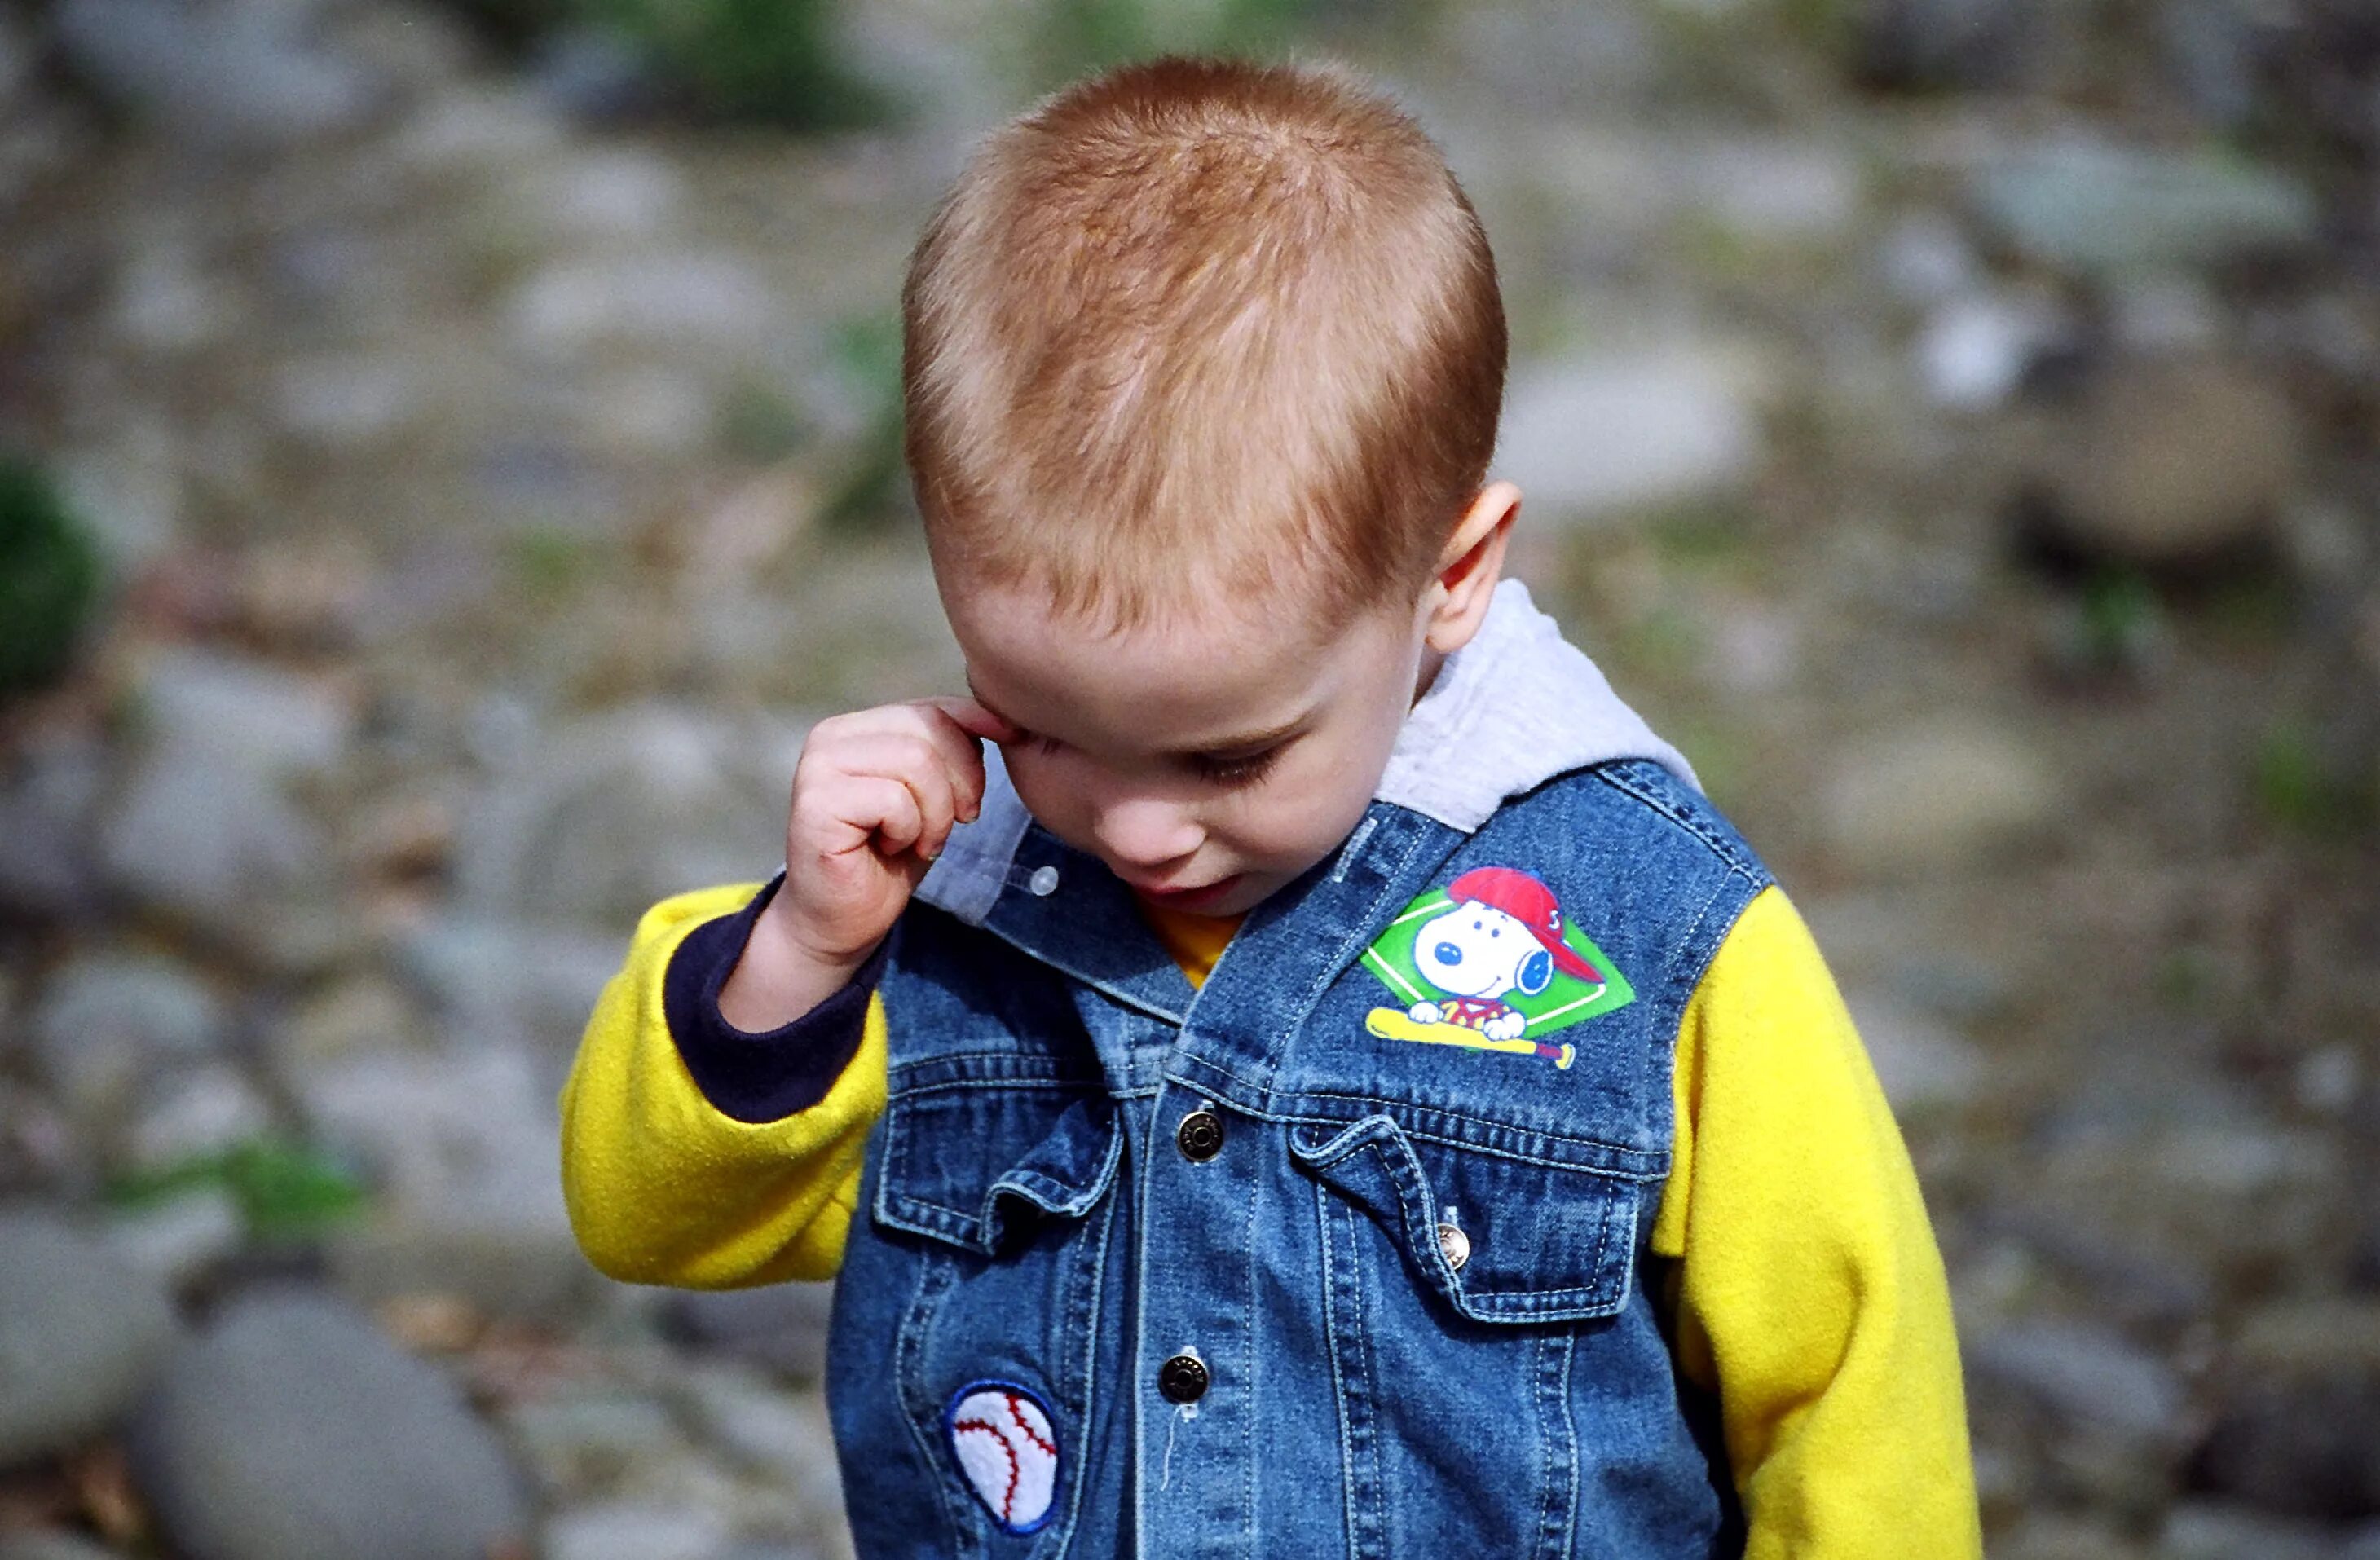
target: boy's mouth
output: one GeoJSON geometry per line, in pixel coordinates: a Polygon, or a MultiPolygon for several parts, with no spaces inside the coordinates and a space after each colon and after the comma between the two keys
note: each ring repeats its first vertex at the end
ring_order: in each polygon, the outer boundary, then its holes
{"type": "Polygon", "coordinates": [[[1162,908],[1184,911],[1194,911],[1219,901],[1240,882],[1243,874],[1233,874],[1203,886],[1160,890],[1145,885],[1132,884],[1134,891],[1145,900],[1162,908]]]}

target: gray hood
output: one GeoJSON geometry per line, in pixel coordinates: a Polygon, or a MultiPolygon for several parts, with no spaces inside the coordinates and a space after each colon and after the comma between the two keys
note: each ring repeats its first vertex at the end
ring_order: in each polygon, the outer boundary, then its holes
{"type": "MultiPolygon", "coordinates": [[[[1476,830],[1508,797],[1526,792],[1556,775],[1600,762],[1627,758],[1653,759],[1698,790],[1700,784],[1684,757],[1618,696],[1593,660],[1564,640],[1554,620],[1536,609],[1520,580],[1503,581],[1472,642],[1445,660],[1427,695],[1409,712],[1375,794],[1377,799],[1420,813],[1465,833],[1476,830]]],[[[956,828],[917,890],[919,897],[970,923],[980,924],[1013,877],[1024,886],[1012,860],[1030,820],[1005,772],[997,747],[987,747],[987,795],[977,821],[956,828]]]]}

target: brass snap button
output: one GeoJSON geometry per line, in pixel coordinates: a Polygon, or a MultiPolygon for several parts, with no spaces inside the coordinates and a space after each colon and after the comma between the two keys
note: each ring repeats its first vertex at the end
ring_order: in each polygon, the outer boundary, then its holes
{"type": "Polygon", "coordinates": [[[1204,1162],[1211,1159],[1220,1152],[1223,1139],[1221,1119],[1210,1108],[1203,1106],[1184,1116],[1178,1125],[1176,1136],[1177,1145],[1184,1155],[1194,1162],[1204,1162]]]}
{"type": "Polygon", "coordinates": [[[1464,1231],[1459,1227],[1457,1210],[1450,1205],[1444,1211],[1436,1231],[1439,1246],[1451,1269],[1459,1272],[1466,1263],[1471,1252],[1471,1242],[1464,1231]]]}
{"type": "Polygon", "coordinates": [[[1208,1390],[1210,1379],[1208,1368],[1196,1353],[1185,1350],[1168,1359],[1160,1369],[1159,1385],[1161,1394],[1170,1400],[1181,1404],[1194,1403],[1208,1390]]]}

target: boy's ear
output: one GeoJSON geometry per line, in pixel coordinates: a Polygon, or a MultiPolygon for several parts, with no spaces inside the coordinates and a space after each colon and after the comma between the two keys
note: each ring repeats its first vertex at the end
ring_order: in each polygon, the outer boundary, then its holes
{"type": "Polygon", "coordinates": [[[1449,537],[1430,592],[1433,599],[1425,636],[1428,648],[1448,655],[1468,642],[1485,616],[1500,574],[1510,531],[1520,508],[1522,491],[1510,480],[1498,480],[1484,487],[1449,537]]]}

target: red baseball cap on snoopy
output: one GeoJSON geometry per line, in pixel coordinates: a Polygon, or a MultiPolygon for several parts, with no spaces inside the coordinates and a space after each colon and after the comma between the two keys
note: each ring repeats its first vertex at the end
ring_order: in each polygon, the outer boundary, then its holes
{"type": "Polygon", "coordinates": [[[1602,977],[1563,941],[1563,919],[1556,898],[1545,885],[1528,873],[1502,866],[1484,866],[1463,873],[1450,884],[1447,892],[1453,902],[1481,904],[1503,912],[1520,922],[1548,952],[1558,968],[1578,979],[1602,985],[1602,977]]]}

